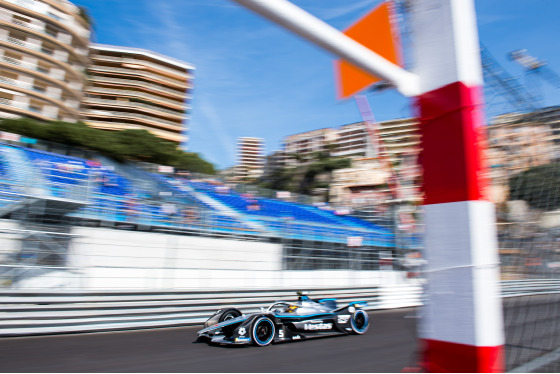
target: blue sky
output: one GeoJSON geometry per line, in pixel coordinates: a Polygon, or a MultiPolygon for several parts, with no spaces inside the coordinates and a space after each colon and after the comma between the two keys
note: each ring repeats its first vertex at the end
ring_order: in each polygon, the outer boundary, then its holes
{"type": "MultiPolygon", "coordinates": [[[[332,67],[335,57],[228,0],[74,0],[76,4],[88,7],[95,21],[94,42],[149,49],[194,64],[196,68],[189,133],[189,150],[197,153],[221,169],[234,165],[236,138],[244,136],[265,138],[267,153],[280,149],[283,137],[301,132],[353,123],[362,120],[353,100],[340,101],[335,98],[335,85],[332,67]]],[[[560,0],[476,0],[480,39],[504,68],[522,83],[529,83],[521,66],[507,59],[507,52],[526,48],[530,54],[547,62],[549,68],[560,74],[560,45],[557,40],[560,30],[558,19],[560,0]]],[[[381,0],[294,0],[292,2],[339,29],[343,30],[378,4],[381,0]]],[[[392,91],[368,95],[375,117],[380,121],[410,116],[409,100],[392,91]]],[[[560,105],[560,90],[542,82],[540,89],[547,105],[560,105]]],[[[492,110],[507,109],[502,100],[494,98],[492,110]]]]}

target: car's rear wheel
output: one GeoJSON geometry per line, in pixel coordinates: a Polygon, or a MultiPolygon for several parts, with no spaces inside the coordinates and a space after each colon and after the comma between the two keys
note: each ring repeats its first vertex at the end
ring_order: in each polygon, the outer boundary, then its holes
{"type": "Polygon", "coordinates": [[[263,316],[258,318],[253,322],[252,327],[252,335],[253,341],[256,345],[261,346],[265,346],[271,343],[274,337],[275,333],[275,327],[273,322],[269,317],[263,316]]]}
{"type": "Polygon", "coordinates": [[[232,308],[234,309],[229,309],[223,312],[220,317],[218,322],[222,322],[227,321],[227,320],[236,318],[242,315],[242,314],[238,309],[232,308]]]}
{"type": "Polygon", "coordinates": [[[369,326],[369,317],[367,313],[365,311],[361,310],[357,310],[352,316],[351,320],[351,324],[352,330],[355,334],[363,334],[368,330],[369,326]]]}

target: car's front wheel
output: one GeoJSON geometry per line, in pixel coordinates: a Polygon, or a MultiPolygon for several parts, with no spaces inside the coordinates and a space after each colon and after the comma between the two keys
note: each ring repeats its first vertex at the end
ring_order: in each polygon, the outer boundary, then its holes
{"type": "Polygon", "coordinates": [[[363,334],[368,330],[369,326],[369,318],[368,314],[364,311],[362,310],[358,310],[352,315],[351,319],[351,323],[352,331],[356,334],[363,334]]]}
{"type": "Polygon", "coordinates": [[[230,308],[232,309],[227,309],[227,310],[223,312],[219,318],[219,322],[222,322],[227,321],[227,320],[236,318],[242,315],[242,314],[239,310],[235,308],[230,308]]]}
{"type": "Polygon", "coordinates": [[[263,316],[258,318],[253,322],[252,327],[252,335],[253,341],[256,345],[261,346],[265,346],[271,343],[274,337],[275,333],[275,327],[273,322],[269,317],[263,316]]]}

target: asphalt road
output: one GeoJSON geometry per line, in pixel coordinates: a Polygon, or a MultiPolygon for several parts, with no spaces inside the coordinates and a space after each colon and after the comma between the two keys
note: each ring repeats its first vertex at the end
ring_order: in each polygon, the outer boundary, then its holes
{"type": "Polygon", "coordinates": [[[371,326],[366,334],[333,337],[286,343],[262,347],[247,346],[233,347],[211,346],[204,343],[195,343],[197,327],[189,327],[121,332],[11,338],[0,338],[0,372],[233,372],[399,372],[405,367],[415,365],[417,346],[413,308],[399,310],[370,312],[371,326]]]}

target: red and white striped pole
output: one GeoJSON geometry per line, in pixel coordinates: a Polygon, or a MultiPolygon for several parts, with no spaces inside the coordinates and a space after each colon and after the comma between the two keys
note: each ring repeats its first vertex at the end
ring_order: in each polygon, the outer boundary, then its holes
{"type": "Polygon", "coordinates": [[[420,157],[423,170],[424,203],[426,230],[425,239],[428,284],[426,292],[426,304],[423,308],[419,328],[420,341],[423,349],[423,367],[430,372],[504,372],[503,348],[504,340],[502,311],[499,288],[499,264],[494,207],[487,197],[486,174],[482,149],[483,136],[482,91],[483,86],[475,12],[473,0],[416,0],[411,2],[412,10],[411,16],[415,48],[415,72],[419,78],[419,95],[415,98],[419,112],[422,152],[420,157]]]}

